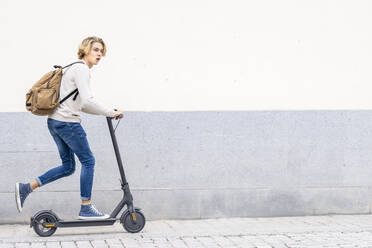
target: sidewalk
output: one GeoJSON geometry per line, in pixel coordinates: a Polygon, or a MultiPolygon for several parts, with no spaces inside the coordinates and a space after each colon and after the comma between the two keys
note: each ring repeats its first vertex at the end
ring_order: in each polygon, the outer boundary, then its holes
{"type": "Polygon", "coordinates": [[[329,216],[284,217],[270,218],[240,218],[193,220],[174,220],[148,221],[142,233],[132,234],[126,233],[123,228],[118,222],[113,226],[76,228],[59,228],[53,236],[46,238],[41,238],[27,225],[0,225],[0,248],[8,248],[12,247],[23,248],[97,248],[106,247],[110,248],[129,247],[174,247],[178,248],[193,247],[237,247],[248,248],[252,247],[263,248],[302,247],[372,247],[372,215],[335,215],[329,216]]]}

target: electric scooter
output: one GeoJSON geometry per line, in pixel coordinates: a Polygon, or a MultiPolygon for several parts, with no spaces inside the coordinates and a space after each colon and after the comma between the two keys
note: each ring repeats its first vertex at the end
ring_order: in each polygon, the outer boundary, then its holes
{"type": "MultiPolygon", "coordinates": [[[[51,210],[43,210],[36,213],[30,220],[30,227],[40,236],[45,237],[53,235],[58,228],[69,227],[100,226],[113,225],[119,219],[125,230],[131,233],[136,233],[141,231],[145,225],[145,217],[139,208],[135,208],[133,205],[133,198],[128,183],[126,179],[120,154],[112,122],[112,118],[106,117],[115,152],[116,157],[121,177],[121,188],[123,191],[123,195],[122,199],[107,219],[85,220],[62,220],[51,210]],[[127,209],[122,214],[120,218],[116,218],[119,213],[124,207],[127,204],[127,209]]],[[[124,116],[120,114],[119,119],[120,119],[124,116]]]]}

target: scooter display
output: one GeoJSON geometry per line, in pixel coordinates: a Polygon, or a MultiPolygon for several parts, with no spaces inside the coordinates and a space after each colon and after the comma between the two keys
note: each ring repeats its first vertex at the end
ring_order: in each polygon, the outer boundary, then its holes
{"type": "MultiPolygon", "coordinates": [[[[51,210],[43,210],[36,213],[30,220],[30,227],[40,236],[45,237],[53,235],[58,228],[69,227],[99,226],[112,225],[119,219],[125,230],[131,233],[136,233],[141,231],[145,225],[145,217],[139,208],[133,207],[133,198],[128,183],[126,179],[122,162],[112,122],[112,118],[106,117],[115,153],[121,178],[121,188],[123,191],[123,197],[116,207],[107,219],[85,220],[65,220],[61,219],[51,210]],[[116,218],[126,204],[127,208],[122,214],[120,218],[116,218]]],[[[124,115],[119,115],[120,120],[124,115]]]]}

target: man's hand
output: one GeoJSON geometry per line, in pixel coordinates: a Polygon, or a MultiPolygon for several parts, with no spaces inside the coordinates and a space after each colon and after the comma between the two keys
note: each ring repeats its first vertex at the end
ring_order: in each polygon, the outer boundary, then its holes
{"type": "Polygon", "coordinates": [[[123,114],[124,111],[122,110],[116,110],[115,112],[114,119],[116,120],[120,118],[118,117],[122,114],[123,114]]]}

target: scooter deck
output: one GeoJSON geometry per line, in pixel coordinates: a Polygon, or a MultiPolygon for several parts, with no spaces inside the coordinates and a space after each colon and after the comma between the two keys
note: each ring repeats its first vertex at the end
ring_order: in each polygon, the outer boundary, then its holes
{"type": "Polygon", "coordinates": [[[112,225],[119,219],[113,218],[106,218],[108,219],[96,220],[59,220],[56,222],[56,226],[59,227],[73,227],[92,226],[99,226],[112,225]]]}

